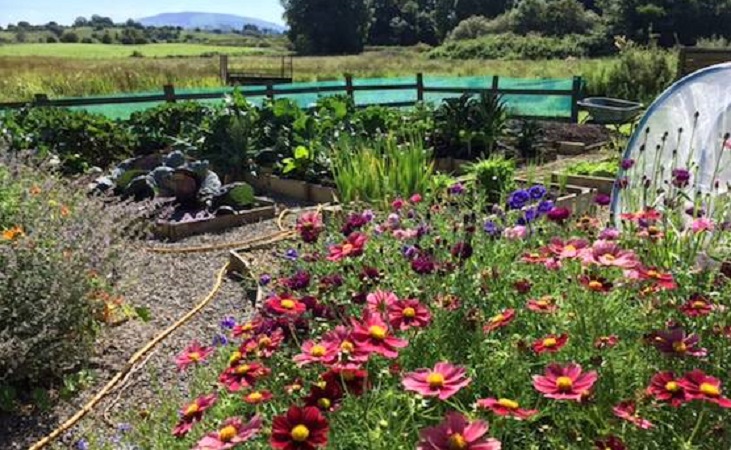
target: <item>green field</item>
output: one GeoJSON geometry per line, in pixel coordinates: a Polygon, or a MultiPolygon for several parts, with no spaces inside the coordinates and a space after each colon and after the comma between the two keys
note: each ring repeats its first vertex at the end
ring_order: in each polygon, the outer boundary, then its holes
{"type": "Polygon", "coordinates": [[[88,59],[113,59],[130,57],[135,51],[146,57],[161,57],[194,56],[217,53],[223,53],[231,55],[257,55],[274,54],[278,50],[270,48],[261,48],[237,46],[227,46],[183,43],[165,43],[138,45],[119,45],[72,43],[28,43],[18,44],[0,45],[0,57],[50,57],[88,59]]]}

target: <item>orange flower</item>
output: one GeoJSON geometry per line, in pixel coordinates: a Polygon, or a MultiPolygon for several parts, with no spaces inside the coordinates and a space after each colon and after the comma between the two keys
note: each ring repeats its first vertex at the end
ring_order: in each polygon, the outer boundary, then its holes
{"type": "Polygon", "coordinates": [[[32,196],[36,196],[41,194],[42,193],[42,189],[37,185],[33,185],[30,189],[29,192],[32,196]]]}
{"type": "Polygon", "coordinates": [[[60,209],[60,213],[61,217],[66,217],[70,215],[70,210],[66,205],[62,205],[60,209]]]}
{"type": "Polygon", "coordinates": [[[22,228],[18,226],[12,228],[4,230],[2,233],[2,236],[3,240],[12,241],[13,241],[20,237],[24,236],[24,232],[22,228]]]}

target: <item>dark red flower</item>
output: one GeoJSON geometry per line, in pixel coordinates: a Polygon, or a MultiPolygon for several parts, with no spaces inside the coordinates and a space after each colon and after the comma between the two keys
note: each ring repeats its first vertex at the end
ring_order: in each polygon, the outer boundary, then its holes
{"type": "Polygon", "coordinates": [[[714,403],[724,408],[731,408],[731,400],[722,395],[722,388],[720,380],[716,378],[707,375],[701,370],[695,370],[686,374],[678,383],[684,390],[688,399],[693,400],[700,400],[714,403]]]}
{"type": "Polygon", "coordinates": [[[596,450],[626,450],[627,448],[624,443],[621,439],[615,436],[607,436],[607,437],[595,440],[595,446],[596,450]]]}
{"type": "Polygon", "coordinates": [[[602,336],[596,339],[594,343],[594,347],[601,350],[602,349],[611,348],[617,345],[620,339],[615,335],[611,335],[609,336],[602,336]]]}
{"type": "Polygon", "coordinates": [[[658,401],[669,404],[674,407],[678,407],[688,400],[685,391],[673,372],[659,372],[652,377],[650,384],[646,391],[647,393],[658,401]]]}
{"type": "Polygon", "coordinates": [[[680,327],[676,327],[666,330],[655,331],[649,335],[649,342],[660,351],[666,354],[682,357],[685,356],[704,357],[707,353],[707,349],[699,347],[700,336],[693,334],[687,335],[684,329],[680,327]]]}
{"type": "Polygon", "coordinates": [[[338,408],[343,397],[343,392],[340,383],[331,382],[323,381],[316,383],[311,386],[309,395],[304,398],[305,405],[316,407],[324,412],[330,412],[334,411],[338,408]]]}
{"type": "Polygon", "coordinates": [[[365,370],[347,367],[341,368],[334,368],[325,373],[322,378],[326,383],[330,384],[334,383],[339,384],[344,392],[350,395],[359,396],[363,394],[368,387],[368,372],[365,370]]]}
{"type": "Polygon", "coordinates": [[[491,332],[508,325],[514,320],[515,316],[515,309],[507,309],[490,318],[487,323],[483,327],[483,331],[487,332],[491,332]]]}
{"type": "Polygon", "coordinates": [[[292,405],[286,415],[274,416],[270,441],[271,448],[278,450],[312,450],[326,446],[328,441],[329,424],[327,420],[317,407],[307,407],[302,408],[292,405]]]}
{"type": "Polygon", "coordinates": [[[534,342],[532,346],[533,351],[538,354],[547,353],[555,353],[565,346],[568,340],[568,335],[564,334],[558,335],[553,334],[545,337],[534,342]]]}
{"type": "Polygon", "coordinates": [[[631,423],[642,429],[649,429],[654,427],[654,424],[648,420],[639,417],[636,406],[634,401],[629,400],[627,401],[622,401],[612,409],[615,416],[631,423]]]}
{"type": "Polygon", "coordinates": [[[555,222],[559,224],[563,224],[571,215],[571,210],[567,208],[563,207],[555,207],[550,211],[548,212],[546,217],[551,221],[555,222]]]}
{"type": "Polygon", "coordinates": [[[678,308],[685,315],[689,317],[697,317],[709,315],[713,311],[714,307],[706,298],[699,294],[694,294],[689,300],[678,308]]]}

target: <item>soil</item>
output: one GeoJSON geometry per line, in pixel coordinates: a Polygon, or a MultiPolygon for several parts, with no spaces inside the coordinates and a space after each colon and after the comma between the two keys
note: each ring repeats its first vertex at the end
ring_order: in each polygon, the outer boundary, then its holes
{"type": "Polygon", "coordinates": [[[610,141],[615,134],[608,128],[601,125],[552,122],[539,122],[544,134],[544,138],[550,142],[579,142],[588,145],[596,144],[610,141]]]}
{"type": "MultiPolygon", "coordinates": [[[[29,406],[23,407],[14,415],[0,415],[0,448],[4,450],[25,449],[50,432],[74,414],[123,368],[131,355],[199,303],[211,290],[217,273],[228,260],[228,251],[181,254],[165,254],[148,252],[146,247],[160,243],[130,242],[125,254],[126,264],[120,287],[127,304],[149,308],[150,321],[130,320],[117,327],[104,329],[96,342],[97,352],[88,366],[94,375],[94,383],[69,401],[57,400],[49,410],[42,412],[29,406]]],[[[173,363],[174,359],[193,339],[209,345],[221,332],[220,323],[222,319],[232,317],[241,322],[251,311],[251,302],[242,284],[233,279],[227,279],[212,302],[190,321],[177,330],[154,349],[144,367],[131,375],[123,392],[112,392],[88,416],[49,448],[71,448],[78,438],[80,429],[93,429],[98,434],[108,430],[109,438],[116,432],[102,420],[102,414],[112,402],[116,402],[107,415],[115,425],[123,412],[141,410],[153,407],[162,395],[187,396],[186,380],[180,377],[173,363]]],[[[270,220],[237,228],[224,233],[192,237],[174,244],[166,244],[172,247],[184,247],[241,241],[274,233],[279,230],[274,221],[270,220]]],[[[268,272],[275,269],[279,257],[269,249],[246,253],[254,271],[268,272]]]]}

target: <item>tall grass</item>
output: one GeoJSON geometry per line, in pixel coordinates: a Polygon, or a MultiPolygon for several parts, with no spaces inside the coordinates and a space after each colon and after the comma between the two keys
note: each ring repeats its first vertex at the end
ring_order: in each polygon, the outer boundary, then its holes
{"type": "Polygon", "coordinates": [[[331,154],[332,173],[342,202],[364,201],[370,203],[384,203],[399,197],[407,197],[415,193],[425,193],[428,187],[434,170],[431,151],[424,146],[422,137],[414,135],[404,143],[399,143],[395,137],[390,135],[379,135],[373,138],[366,139],[343,135],[332,149],[331,154]]]}

